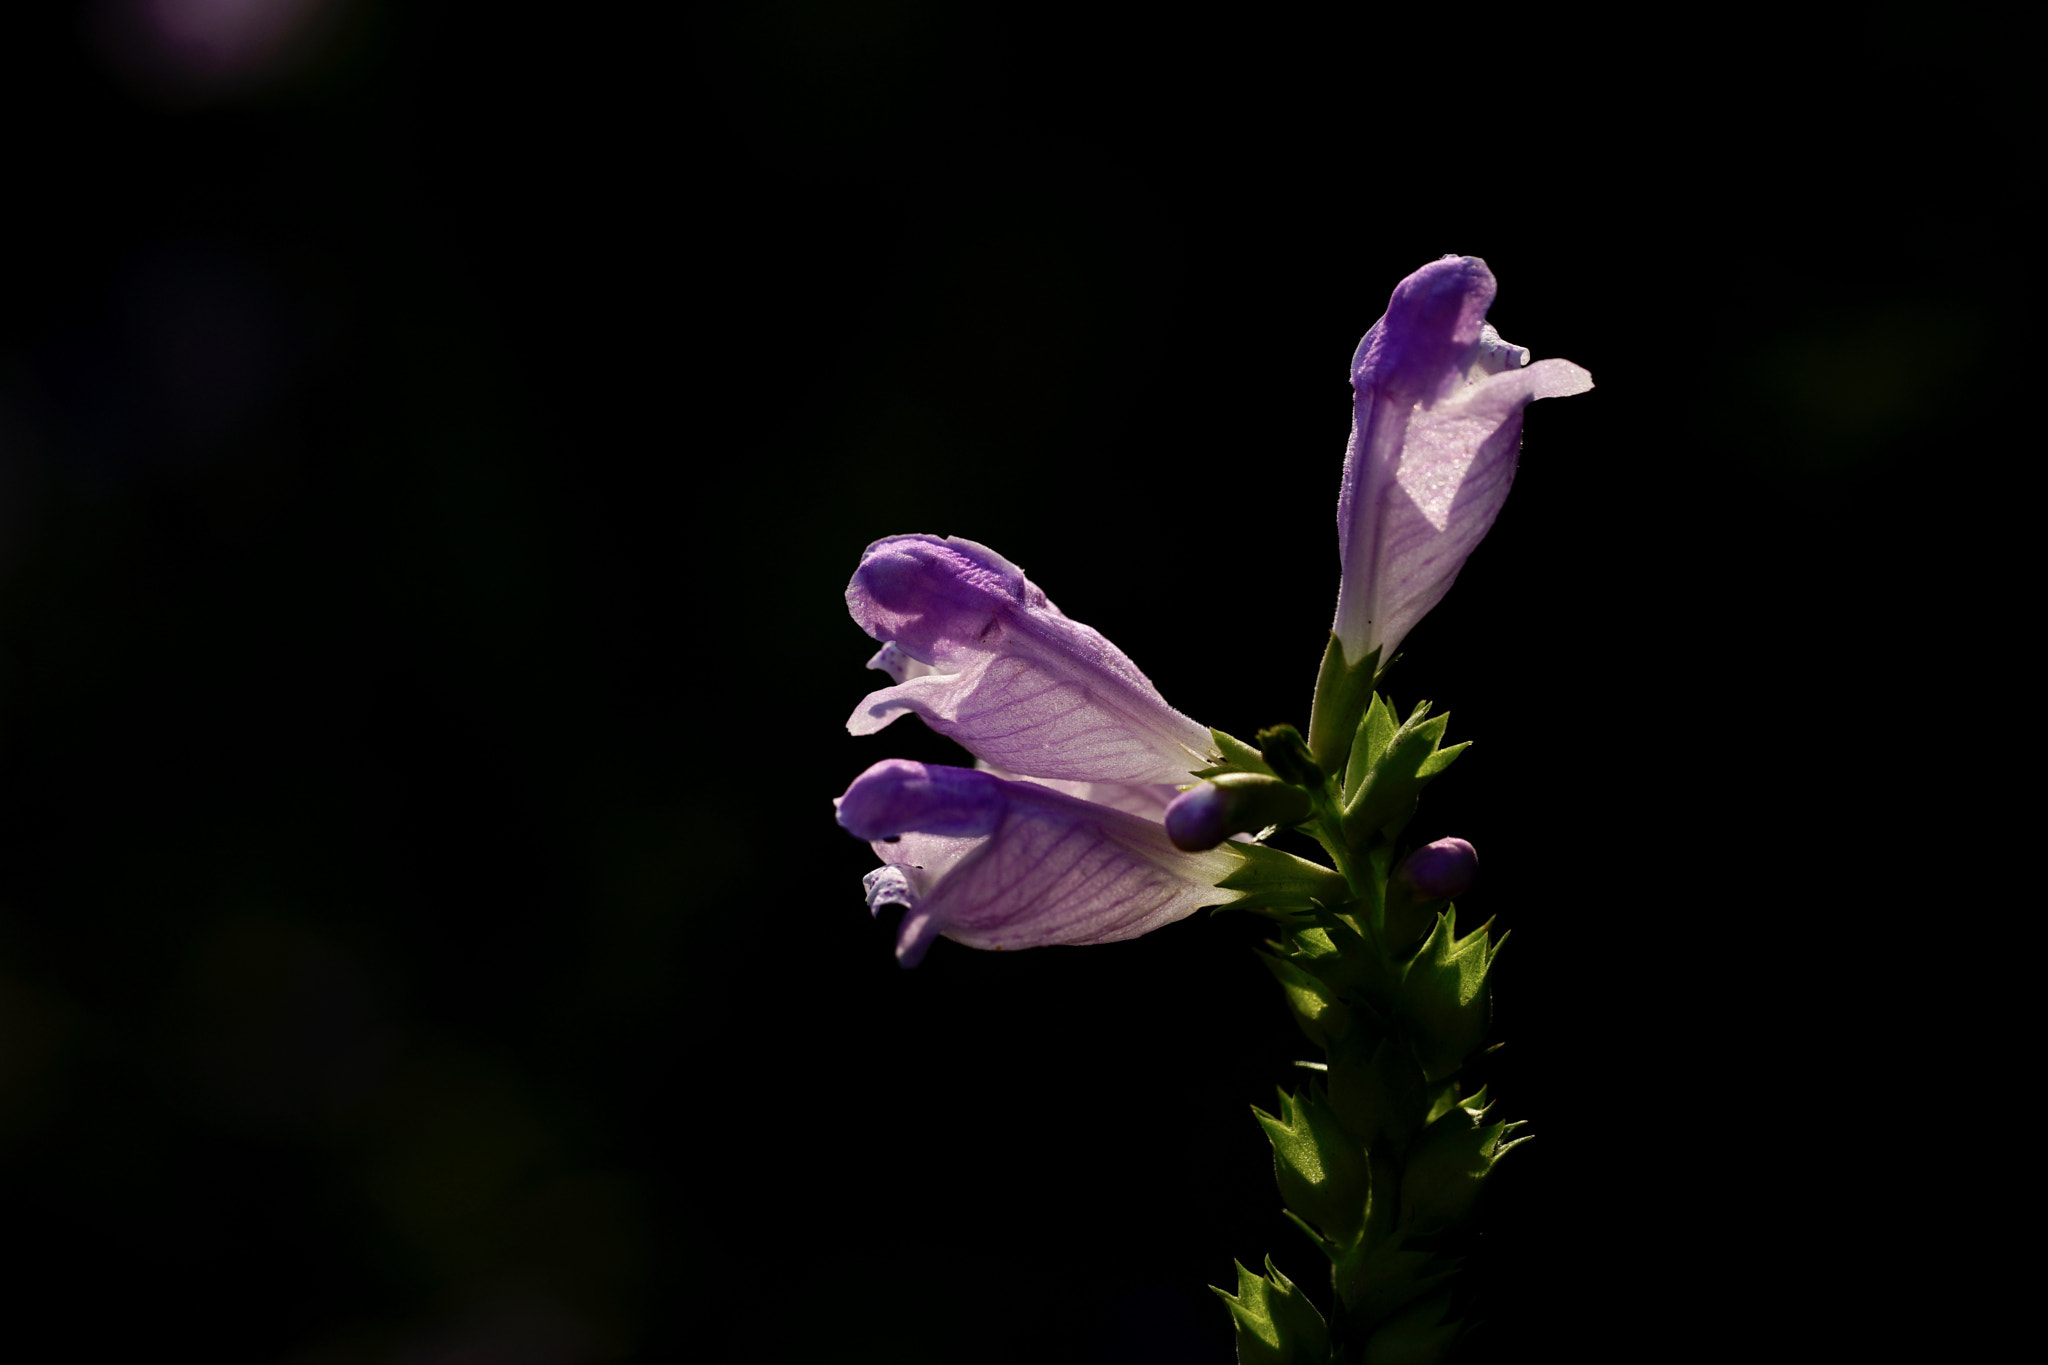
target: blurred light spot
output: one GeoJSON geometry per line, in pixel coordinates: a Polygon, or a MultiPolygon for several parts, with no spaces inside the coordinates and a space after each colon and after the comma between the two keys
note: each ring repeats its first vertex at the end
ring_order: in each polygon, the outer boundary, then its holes
{"type": "Polygon", "coordinates": [[[146,93],[172,99],[210,100],[243,94],[302,71],[333,39],[347,0],[99,0],[92,29],[102,54],[120,74],[146,93]]]}

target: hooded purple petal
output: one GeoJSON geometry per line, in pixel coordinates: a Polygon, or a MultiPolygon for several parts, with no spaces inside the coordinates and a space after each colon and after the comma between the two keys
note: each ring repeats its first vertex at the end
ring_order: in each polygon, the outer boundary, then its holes
{"type": "Polygon", "coordinates": [[[847,724],[853,734],[875,733],[905,712],[912,712],[989,764],[1021,775],[1069,782],[1184,783],[1213,744],[1206,728],[1170,707],[1131,661],[1099,633],[1064,616],[1017,567],[993,551],[966,539],[914,535],[886,538],[868,547],[846,593],[853,619],[885,646],[870,663],[897,681],[865,698],[847,724]]]}
{"type": "Polygon", "coordinates": [[[1096,944],[1136,937],[1207,906],[1229,903],[1240,894],[1213,886],[1238,866],[1227,852],[1187,854],[1174,849],[1158,823],[1076,798],[1037,783],[1014,781],[977,771],[886,759],[862,773],[838,802],[840,824],[872,845],[888,865],[865,878],[870,905],[906,905],[896,953],[904,966],[916,965],[934,936],[943,935],[972,947],[1009,950],[1056,944],[1096,944]],[[962,834],[985,824],[986,833],[962,834]]]}
{"type": "Polygon", "coordinates": [[[1343,576],[1334,630],[1353,660],[1378,646],[1389,660],[1409,630],[1441,599],[1500,511],[1515,471],[1524,407],[1537,398],[1570,395],[1592,388],[1591,375],[1576,365],[1555,358],[1530,365],[1528,350],[1506,343],[1483,319],[1497,287],[1483,260],[1450,256],[1417,270],[1396,287],[1386,313],[1364,337],[1352,362],[1356,409],[1338,508],[1343,576]]]}

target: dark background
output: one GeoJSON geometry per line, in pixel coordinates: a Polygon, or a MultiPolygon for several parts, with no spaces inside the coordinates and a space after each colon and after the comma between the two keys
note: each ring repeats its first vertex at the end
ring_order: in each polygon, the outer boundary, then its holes
{"type": "Polygon", "coordinates": [[[1940,1202],[1839,1109],[1842,1091],[1933,1084],[1886,974],[1934,939],[1897,933],[1898,841],[1952,826],[1886,789],[1940,698],[1913,700],[1911,667],[1986,568],[1969,530],[2006,459],[1983,381],[2011,375],[2028,179],[2017,96],[1978,44],[1877,12],[1804,38],[1653,20],[1593,33],[1562,17],[1381,10],[1327,18],[780,1],[646,18],[596,6],[317,4],[277,52],[168,38],[147,7],[108,0],[8,34],[13,239],[0,302],[0,1218],[11,1253],[6,1332],[104,1360],[195,1341],[220,1362],[1228,1361],[1228,1319],[1204,1287],[1267,1254],[1326,1298],[1248,1114],[1307,1052],[1255,957],[1258,921],[1200,917],[1129,945],[1001,956],[944,945],[904,974],[857,889],[872,856],[833,827],[827,800],[876,758],[953,754],[913,721],[854,742],[842,722],[877,680],[840,593],[866,542],[914,530],[983,540],[1128,651],[1181,710],[1242,735],[1305,713],[1337,586],[1333,505],[1349,415],[1346,360],[1399,277],[1445,251],[1483,255],[1502,282],[1492,319],[1511,341],[1588,366],[1598,389],[1531,409],[1521,474],[1502,520],[1388,682],[1400,702],[1433,698],[1475,748],[1426,798],[1414,835],[1471,837],[1487,874],[1464,908],[1514,932],[1497,974],[1500,1110],[1540,1135],[1502,1168],[1482,1275],[1498,1311],[1496,1347],[1642,1360],[1668,1340],[1798,1343],[1911,1326],[1896,1280],[1952,1253],[1900,1250],[1894,1186],[1940,1202]]]}

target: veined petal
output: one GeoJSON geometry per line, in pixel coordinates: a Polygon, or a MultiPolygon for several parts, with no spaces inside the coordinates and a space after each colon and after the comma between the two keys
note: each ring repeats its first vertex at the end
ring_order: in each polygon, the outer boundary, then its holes
{"type": "Polygon", "coordinates": [[[871,663],[896,681],[864,699],[847,724],[853,734],[873,733],[909,711],[999,769],[1035,778],[1140,784],[1183,783],[1213,743],[1206,728],[1170,707],[1130,659],[1096,631],[1067,617],[1016,566],[993,551],[966,539],[913,535],[885,538],[868,547],[847,591],[848,609],[859,624],[885,646],[871,663]]]}
{"type": "Polygon", "coordinates": [[[1592,376],[1578,366],[1554,358],[1529,365],[1529,351],[1506,342],[1483,319],[1497,287],[1483,260],[1448,256],[1419,270],[1397,285],[1385,316],[1368,332],[1353,359],[1355,413],[1338,509],[1343,573],[1335,630],[1349,658],[1360,658],[1377,646],[1389,660],[1408,631],[1441,599],[1500,511],[1516,468],[1524,409],[1531,400],[1588,391],[1592,376]]]}
{"type": "Polygon", "coordinates": [[[1180,793],[1180,786],[1165,783],[1137,784],[1114,782],[1071,781],[1061,779],[1031,777],[1004,771],[985,762],[977,762],[977,768],[999,777],[1036,783],[1079,799],[1106,806],[1156,822],[1163,822],[1166,809],[1180,793]]]}
{"type": "Polygon", "coordinates": [[[886,759],[860,775],[837,804],[841,825],[868,841],[897,872],[882,869],[866,878],[871,908],[887,903],[906,905],[896,952],[905,966],[914,965],[939,934],[977,948],[1010,950],[1057,944],[1096,944],[1136,937],[1207,906],[1230,903],[1242,894],[1214,887],[1239,866],[1227,852],[1187,854],[1172,847],[1158,823],[1064,794],[1040,783],[1016,781],[973,770],[886,759]],[[986,833],[966,837],[955,832],[984,823],[980,816],[992,816],[986,833]],[[921,840],[935,830],[951,842],[935,845],[921,840]],[[951,859],[938,867],[921,859],[951,859]]]}

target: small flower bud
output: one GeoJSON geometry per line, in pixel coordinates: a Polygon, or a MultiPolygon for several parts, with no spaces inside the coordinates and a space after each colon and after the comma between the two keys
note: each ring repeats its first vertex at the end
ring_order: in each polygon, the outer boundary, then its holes
{"type": "Polygon", "coordinates": [[[1438,840],[1414,851],[1403,863],[1397,875],[1411,886],[1420,899],[1429,900],[1449,899],[1463,894],[1471,888],[1476,877],[1477,859],[1475,847],[1464,839],[1452,837],[1438,840]]]}
{"type": "Polygon", "coordinates": [[[1167,807],[1164,820],[1169,838],[1176,847],[1186,851],[1202,851],[1216,847],[1228,837],[1229,796],[1226,790],[1204,781],[1176,797],[1167,807]]]}
{"type": "Polygon", "coordinates": [[[1184,852],[1200,852],[1217,847],[1233,834],[1254,832],[1270,825],[1293,824],[1309,817],[1312,802],[1304,791],[1265,774],[1229,773],[1199,784],[1175,798],[1163,816],[1170,841],[1184,852]]]}

